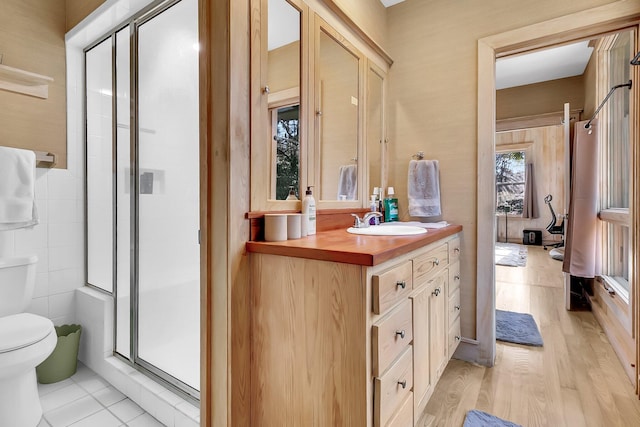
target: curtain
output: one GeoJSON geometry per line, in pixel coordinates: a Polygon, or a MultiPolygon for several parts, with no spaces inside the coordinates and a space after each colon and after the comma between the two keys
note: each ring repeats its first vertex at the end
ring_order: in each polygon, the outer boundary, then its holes
{"type": "Polygon", "coordinates": [[[576,122],[575,127],[575,139],[573,143],[571,173],[570,201],[565,240],[565,254],[563,262],[563,271],[574,276],[592,278],[598,273],[599,265],[597,255],[597,223],[598,177],[598,127],[597,120],[593,120],[590,129],[583,128],[587,121],[576,122]]]}
{"type": "Polygon", "coordinates": [[[532,163],[527,163],[525,171],[525,185],[523,209],[522,218],[539,218],[539,206],[537,196],[534,173],[534,168],[532,163]]]}

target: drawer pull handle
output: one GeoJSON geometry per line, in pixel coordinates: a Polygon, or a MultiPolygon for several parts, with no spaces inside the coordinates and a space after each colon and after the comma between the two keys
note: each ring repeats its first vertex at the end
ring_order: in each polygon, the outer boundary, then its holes
{"type": "Polygon", "coordinates": [[[461,307],[460,305],[456,305],[454,306],[455,310],[458,310],[459,311],[461,307]]]}
{"type": "Polygon", "coordinates": [[[439,287],[437,288],[433,291],[432,290],[432,295],[435,295],[436,297],[441,293],[441,289],[439,287]]]}
{"type": "Polygon", "coordinates": [[[454,278],[454,280],[459,281],[460,279],[460,275],[455,275],[454,278]]]}
{"type": "Polygon", "coordinates": [[[396,285],[397,287],[401,287],[403,289],[407,288],[406,287],[406,281],[402,280],[403,281],[397,281],[396,285]]]}
{"type": "Polygon", "coordinates": [[[405,389],[407,385],[407,381],[405,380],[401,381],[398,381],[397,384],[401,386],[404,390],[405,389]]]}
{"type": "Polygon", "coordinates": [[[460,251],[460,248],[456,247],[455,249],[454,247],[454,252],[457,253],[461,252],[460,251]]]}
{"type": "Polygon", "coordinates": [[[439,259],[435,258],[437,259],[434,259],[433,264],[434,266],[438,266],[440,262],[439,259]]]}
{"type": "Polygon", "coordinates": [[[401,331],[396,331],[395,334],[396,336],[399,335],[401,339],[404,339],[406,334],[405,335],[405,330],[399,330],[401,331]]]}
{"type": "Polygon", "coordinates": [[[461,339],[462,338],[458,335],[456,335],[455,338],[456,341],[460,341],[461,339]]]}

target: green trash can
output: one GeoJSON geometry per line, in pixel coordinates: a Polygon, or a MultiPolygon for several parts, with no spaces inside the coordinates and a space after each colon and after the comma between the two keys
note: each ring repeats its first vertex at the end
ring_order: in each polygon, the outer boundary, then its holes
{"type": "Polygon", "coordinates": [[[77,324],[55,326],[56,333],[58,337],[56,346],[51,355],[36,367],[36,374],[39,383],[46,384],[57,382],[70,377],[77,371],[77,359],[81,330],[81,326],[77,324]]]}

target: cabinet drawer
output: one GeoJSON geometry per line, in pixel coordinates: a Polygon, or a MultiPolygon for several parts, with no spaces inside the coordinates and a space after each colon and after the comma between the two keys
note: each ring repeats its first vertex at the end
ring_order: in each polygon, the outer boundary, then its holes
{"type": "Polygon", "coordinates": [[[402,355],[382,377],[376,377],[374,380],[374,426],[386,426],[394,413],[396,412],[409,396],[413,385],[412,380],[412,353],[411,346],[408,346],[402,355]]]}
{"type": "Polygon", "coordinates": [[[413,427],[413,393],[409,391],[409,397],[402,403],[400,408],[392,417],[387,425],[389,427],[413,427]]]}
{"type": "Polygon", "coordinates": [[[450,359],[458,346],[461,340],[460,323],[460,318],[458,317],[451,325],[448,334],[448,358],[450,359]]]}
{"type": "Polygon", "coordinates": [[[418,257],[414,260],[413,269],[413,275],[416,287],[424,283],[429,277],[431,273],[448,264],[448,244],[444,243],[425,254],[418,257]]]}
{"type": "Polygon", "coordinates": [[[413,287],[412,276],[412,261],[407,261],[381,274],[372,276],[373,313],[377,314],[381,314],[403,298],[409,295],[413,287]]]}
{"type": "Polygon", "coordinates": [[[460,264],[457,260],[455,263],[451,263],[449,267],[449,294],[452,294],[455,290],[459,289],[461,280],[460,271],[460,264]]]}
{"type": "Polygon", "coordinates": [[[461,238],[457,237],[448,242],[449,246],[448,248],[449,250],[449,263],[453,263],[459,260],[461,250],[460,243],[460,239],[461,238]]]}
{"type": "Polygon", "coordinates": [[[456,289],[449,297],[448,307],[448,311],[449,325],[452,325],[455,320],[459,318],[460,312],[460,289],[456,289]]]}
{"type": "Polygon", "coordinates": [[[380,376],[413,339],[412,318],[412,309],[411,302],[408,298],[403,302],[387,316],[372,326],[372,367],[374,376],[380,376]]]}

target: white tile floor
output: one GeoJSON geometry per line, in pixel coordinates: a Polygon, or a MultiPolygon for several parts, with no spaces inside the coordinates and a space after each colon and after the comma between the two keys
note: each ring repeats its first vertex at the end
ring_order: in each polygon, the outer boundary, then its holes
{"type": "Polygon", "coordinates": [[[136,404],[83,364],[78,363],[78,371],[70,378],[53,384],[38,384],[38,388],[43,411],[43,417],[38,427],[117,427],[121,426],[138,427],[165,426],[147,413],[136,404]]]}

